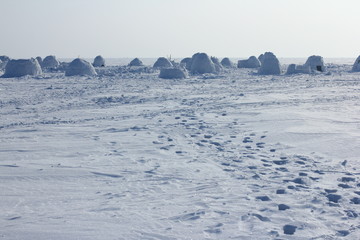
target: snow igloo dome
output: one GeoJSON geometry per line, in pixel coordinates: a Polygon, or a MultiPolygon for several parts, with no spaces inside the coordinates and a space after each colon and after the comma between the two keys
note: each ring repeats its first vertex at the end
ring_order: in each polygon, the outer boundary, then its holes
{"type": "Polygon", "coordinates": [[[222,66],[226,68],[230,68],[234,67],[234,63],[227,57],[226,57],[222,59],[220,63],[221,63],[222,66]]]}
{"type": "Polygon", "coordinates": [[[99,55],[95,57],[93,62],[93,66],[96,67],[105,67],[105,59],[100,55],[99,55]]]}
{"type": "Polygon", "coordinates": [[[138,58],[136,58],[132,60],[129,64],[130,68],[132,66],[144,66],[143,62],[138,58]]]}
{"type": "Polygon", "coordinates": [[[42,71],[40,66],[37,60],[33,58],[29,59],[27,59],[9,60],[6,65],[5,68],[5,72],[3,76],[1,77],[8,78],[15,77],[19,77],[23,76],[30,75],[34,76],[42,74],[42,71]]]}
{"type": "Polygon", "coordinates": [[[197,53],[192,56],[191,66],[190,71],[195,74],[198,73],[198,74],[211,73],[215,73],[216,71],[215,65],[208,55],[205,53],[197,53]]]}
{"type": "Polygon", "coordinates": [[[281,72],[280,63],[276,56],[271,52],[266,52],[263,56],[262,64],[261,65],[258,71],[258,74],[265,75],[279,75],[281,72]]]}
{"type": "Polygon", "coordinates": [[[249,57],[247,60],[239,60],[238,63],[237,67],[240,68],[257,68],[261,66],[261,64],[259,60],[254,56],[249,57]]]}
{"type": "Polygon", "coordinates": [[[69,64],[65,72],[65,76],[73,76],[77,75],[82,76],[90,76],[97,75],[97,74],[93,66],[88,62],[82,59],[78,58],[76,58],[69,64]]]}
{"type": "Polygon", "coordinates": [[[309,66],[312,72],[316,72],[316,71],[320,72],[324,72],[325,70],[324,61],[322,57],[321,56],[317,56],[313,55],[308,58],[304,65],[307,66],[309,66]]]}
{"type": "Polygon", "coordinates": [[[162,68],[160,71],[159,78],[168,79],[182,79],[187,78],[187,71],[183,69],[179,68],[162,68]]]}
{"type": "Polygon", "coordinates": [[[153,68],[169,68],[173,66],[173,65],[168,59],[164,57],[160,57],[160,59],[159,57],[155,63],[154,62],[153,68]]]}
{"type": "Polygon", "coordinates": [[[355,61],[354,65],[353,63],[352,71],[355,72],[360,72],[360,55],[355,61]]]}
{"type": "Polygon", "coordinates": [[[50,55],[46,57],[42,60],[42,67],[45,68],[55,68],[59,67],[60,63],[56,58],[54,55],[50,55]]]}

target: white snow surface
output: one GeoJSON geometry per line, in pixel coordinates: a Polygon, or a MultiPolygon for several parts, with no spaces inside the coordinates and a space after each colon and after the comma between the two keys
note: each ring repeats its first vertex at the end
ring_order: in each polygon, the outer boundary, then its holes
{"type": "Polygon", "coordinates": [[[331,74],[261,76],[249,69],[227,69],[220,74],[197,75],[181,80],[159,79],[157,71],[146,73],[142,72],[120,71],[118,67],[111,66],[100,69],[95,77],[65,77],[63,73],[45,73],[41,76],[0,79],[0,239],[22,240],[27,239],[47,240],[88,239],[162,239],[360,239],[359,211],[360,177],[360,73],[351,72],[352,64],[328,64],[327,69],[331,74]],[[295,227],[294,235],[289,235],[291,226],[295,227]]]}

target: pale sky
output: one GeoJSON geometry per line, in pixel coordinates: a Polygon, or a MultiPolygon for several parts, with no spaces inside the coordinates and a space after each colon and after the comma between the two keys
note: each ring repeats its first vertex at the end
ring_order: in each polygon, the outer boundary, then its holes
{"type": "Polygon", "coordinates": [[[60,58],[93,57],[100,54],[106,58],[115,57],[150,57],[171,56],[175,58],[190,56],[197,52],[205,52],[212,56],[225,57],[246,57],[272,50],[278,57],[307,57],[311,55],[320,55],[324,57],[357,57],[360,53],[360,0],[185,0],[0,0],[0,55],[7,55],[13,58],[26,58],[40,56],[55,55],[60,58]]]}

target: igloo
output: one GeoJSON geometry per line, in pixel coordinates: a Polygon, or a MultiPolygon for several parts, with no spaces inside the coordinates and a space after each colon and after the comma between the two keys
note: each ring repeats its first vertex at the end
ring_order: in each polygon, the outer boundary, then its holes
{"type": "Polygon", "coordinates": [[[223,58],[220,63],[221,63],[222,66],[226,68],[230,68],[234,67],[234,64],[229,58],[225,57],[227,58],[223,58]]]}
{"type": "Polygon", "coordinates": [[[129,64],[130,68],[132,66],[143,66],[144,65],[142,61],[140,59],[136,58],[132,60],[129,64]]]}
{"type": "Polygon", "coordinates": [[[306,65],[302,65],[290,64],[287,69],[286,75],[287,73],[287,75],[294,74],[307,74],[311,73],[311,71],[310,67],[306,65]]]}
{"type": "Polygon", "coordinates": [[[238,63],[237,67],[240,68],[257,68],[261,66],[261,64],[259,60],[254,56],[249,57],[247,60],[239,60],[238,63]]]}
{"type": "Polygon", "coordinates": [[[206,53],[197,53],[192,56],[191,66],[190,71],[195,74],[214,73],[216,72],[215,64],[213,62],[206,53]]]}
{"type": "Polygon", "coordinates": [[[352,70],[354,72],[360,72],[360,56],[359,56],[354,63],[352,70]]]}
{"type": "Polygon", "coordinates": [[[27,59],[9,60],[6,65],[4,74],[2,77],[8,78],[15,77],[19,77],[27,75],[30,75],[34,76],[42,74],[42,71],[40,66],[37,60],[33,58],[29,59],[27,59]]]}
{"type": "Polygon", "coordinates": [[[95,57],[93,62],[93,66],[96,67],[105,67],[105,59],[100,55],[99,55],[95,57]]]}
{"type": "Polygon", "coordinates": [[[258,59],[262,65],[264,58],[264,54],[260,54],[258,58],[258,59]]]}
{"type": "Polygon", "coordinates": [[[47,68],[52,69],[57,68],[60,64],[60,63],[56,58],[55,56],[51,55],[46,57],[45,57],[42,62],[42,68],[47,68]]]}
{"type": "Polygon", "coordinates": [[[271,52],[266,52],[263,57],[263,62],[260,67],[258,71],[259,74],[264,75],[277,75],[281,73],[280,64],[280,63],[276,56],[271,52]]]}
{"type": "Polygon", "coordinates": [[[86,75],[90,76],[97,75],[97,74],[93,66],[88,62],[82,59],[78,58],[76,58],[69,64],[65,72],[65,76],[73,76],[78,75],[82,76],[86,75]]]}
{"type": "Polygon", "coordinates": [[[188,70],[192,69],[191,68],[192,58],[188,57],[183,59],[182,59],[180,63],[180,65],[184,67],[188,70]]]}
{"type": "Polygon", "coordinates": [[[321,56],[317,56],[313,55],[308,58],[305,64],[305,66],[309,66],[312,72],[317,72],[315,71],[324,72],[325,70],[325,68],[323,58],[321,56]]]}
{"type": "Polygon", "coordinates": [[[158,69],[164,68],[168,68],[173,67],[173,65],[168,59],[164,57],[160,57],[160,59],[159,57],[155,63],[154,63],[153,67],[156,68],[160,68],[158,69]]]}
{"type": "Polygon", "coordinates": [[[162,68],[160,71],[159,78],[168,79],[180,79],[187,78],[188,75],[186,70],[179,68],[162,68]]]}

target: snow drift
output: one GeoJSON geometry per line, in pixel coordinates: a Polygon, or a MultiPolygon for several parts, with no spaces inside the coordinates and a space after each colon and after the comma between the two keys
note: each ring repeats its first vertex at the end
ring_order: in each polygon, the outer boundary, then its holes
{"type": "Polygon", "coordinates": [[[162,68],[159,75],[159,78],[168,79],[180,79],[187,78],[187,74],[186,70],[185,70],[178,68],[162,68]]]}
{"type": "Polygon", "coordinates": [[[260,67],[261,63],[260,62],[255,56],[252,56],[250,57],[246,60],[239,60],[238,63],[237,67],[240,68],[256,68],[260,67]]]}
{"type": "Polygon", "coordinates": [[[262,75],[278,75],[281,73],[279,60],[277,58],[272,52],[266,52],[263,57],[263,64],[262,62],[260,69],[259,67],[258,73],[262,75]]]}
{"type": "Polygon", "coordinates": [[[210,58],[206,53],[197,53],[192,56],[191,67],[190,69],[191,73],[195,74],[214,73],[216,72],[215,64],[213,62],[210,58]]]}
{"type": "Polygon", "coordinates": [[[325,70],[324,62],[322,57],[321,56],[317,56],[313,55],[314,56],[310,56],[305,63],[305,66],[309,66],[312,72],[318,72],[316,71],[322,72],[326,71],[325,70]]]}
{"type": "Polygon", "coordinates": [[[168,59],[164,57],[160,57],[160,59],[159,57],[155,63],[154,63],[153,67],[156,68],[169,68],[173,66],[173,65],[168,59]]]}
{"type": "Polygon", "coordinates": [[[46,57],[45,57],[42,62],[42,68],[46,68],[51,69],[57,68],[60,64],[61,63],[57,60],[55,56],[51,55],[46,57]]]}
{"type": "Polygon", "coordinates": [[[359,56],[354,63],[352,69],[353,72],[360,72],[360,56],[359,56]]]}
{"type": "Polygon", "coordinates": [[[77,58],[71,62],[67,68],[65,72],[65,76],[71,76],[80,75],[80,76],[89,75],[87,76],[97,75],[97,74],[93,66],[88,62],[82,59],[78,58],[77,58]]]}
{"type": "Polygon", "coordinates": [[[42,71],[40,66],[37,60],[33,58],[29,59],[27,59],[11,60],[7,62],[5,69],[5,73],[2,77],[8,78],[15,77],[19,77],[27,75],[31,75],[34,76],[42,74],[42,71]]]}
{"type": "Polygon", "coordinates": [[[97,55],[99,56],[96,56],[93,62],[93,66],[96,67],[105,67],[105,60],[101,55],[97,55]]]}

